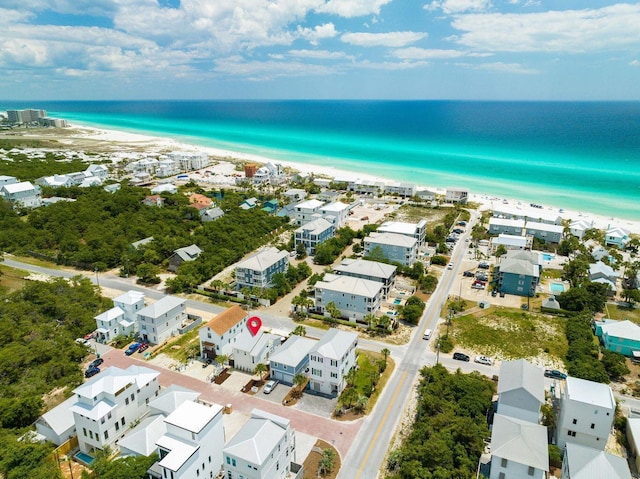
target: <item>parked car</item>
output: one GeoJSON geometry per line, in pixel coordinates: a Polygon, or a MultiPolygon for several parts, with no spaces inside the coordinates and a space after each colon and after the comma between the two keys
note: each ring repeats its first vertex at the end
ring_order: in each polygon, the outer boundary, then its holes
{"type": "Polygon", "coordinates": [[[483,355],[479,355],[474,358],[474,362],[485,365],[489,365],[489,366],[493,365],[493,359],[489,357],[483,355]]]}
{"type": "Polygon", "coordinates": [[[484,269],[489,269],[490,267],[490,265],[488,263],[484,262],[480,262],[478,266],[479,268],[484,269]]]}
{"type": "Polygon", "coordinates": [[[429,340],[432,334],[432,330],[430,329],[426,329],[423,335],[423,339],[425,340],[429,340]]]}
{"type": "Polygon", "coordinates": [[[484,289],[485,285],[486,284],[482,282],[477,280],[475,280],[471,287],[474,289],[484,289]]]}
{"type": "Polygon", "coordinates": [[[457,234],[461,234],[465,231],[463,229],[457,228],[455,229],[453,229],[452,232],[457,234]]]}
{"type": "Polygon", "coordinates": [[[462,361],[469,362],[470,361],[470,357],[467,355],[462,353],[456,352],[453,355],[453,359],[462,361]]]}
{"type": "Polygon", "coordinates": [[[265,394],[269,394],[274,390],[277,385],[279,381],[277,380],[269,380],[266,384],[263,389],[263,393],[265,394]]]}
{"type": "Polygon", "coordinates": [[[101,365],[104,361],[104,359],[102,358],[97,358],[89,364],[88,368],[96,368],[101,365]]]}
{"type": "Polygon", "coordinates": [[[100,371],[101,370],[97,367],[89,367],[85,372],[85,378],[89,378],[99,373],[100,371]]]}
{"type": "Polygon", "coordinates": [[[547,377],[555,379],[566,379],[568,375],[558,370],[553,369],[555,370],[545,370],[544,375],[546,377],[547,377]]]}
{"type": "Polygon", "coordinates": [[[465,221],[462,221],[458,222],[458,225],[461,226],[466,226],[467,224],[467,222],[465,221]]]}
{"type": "Polygon", "coordinates": [[[90,341],[86,339],[82,338],[76,338],[75,341],[77,343],[86,346],[90,346],[90,341]]]}
{"type": "Polygon", "coordinates": [[[467,270],[469,271],[464,271],[463,274],[464,277],[473,277],[475,276],[473,271],[467,270]]]}
{"type": "Polygon", "coordinates": [[[141,353],[144,352],[147,348],[148,350],[149,344],[145,342],[143,342],[138,349],[138,353],[141,353]]]}
{"type": "Polygon", "coordinates": [[[89,333],[84,336],[85,341],[86,340],[89,340],[94,338],[95,332],[91,332],[93,333],[89,333]]]}
{"type": "Polygon", "coordinates": [[[491,292],[491,296],[494,297],[496,297],[498,293],[499,292],[495,289],[494,288],[491,292]]]}
{"type": "Polygon", "coordinates": [[[141,345],[141,343],[134,342],[136,343],[132,343],[125,352],[126,353],[124,354],[129,356],[136,352],[140,347],[141,345]]]}

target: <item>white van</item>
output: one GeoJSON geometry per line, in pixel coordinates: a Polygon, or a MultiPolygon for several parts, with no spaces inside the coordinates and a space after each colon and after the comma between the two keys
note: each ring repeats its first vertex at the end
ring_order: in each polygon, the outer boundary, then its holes
{"type": "Polygon", "coordinates": [[[425,340],[429,340],[432,334],[432,330],[430,329],[426,329],[423,335],[423,339],[425,340]]]}

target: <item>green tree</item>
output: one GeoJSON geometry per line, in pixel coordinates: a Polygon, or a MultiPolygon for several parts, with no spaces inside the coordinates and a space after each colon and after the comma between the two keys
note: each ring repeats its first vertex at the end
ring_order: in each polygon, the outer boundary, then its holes
{"type": "Polygon", "coordinates": [[[264,374],[269,370],[266,364],[262,363],[260,363],[256,364],[256,365],[254,369],[254,375],[258,376],[261,382],[263,379],[264,374]]]}
{"type": "Polygon", "coordinates": [[[139,282],[147,284],[156,284],[160,282],[160,279],[158,275],[159,271],[158,267],[152,264],[146,263],[141,263],[136,269],[136,274],[138,277],[139,282]]]}
{"type": "Polygon", "coordinates": [[[291,333],[293,335],[302,336],[300,337],[305,337],[307,332],[305,327],[301,325],[297,325],[291,333]]]}
{"type": "Polygon", "coordinates": [[[621,354],[607,350],[603,350],[601,361],[609,377],[613,381],[617,381],[630,372],[629,368],[627,366],[625,357],[621,354]]]}
{"type": "Polygon", "coordinates": [[[500,244],[496,249],[494,253],[494,255],[497,259],[498,258],[506,254],[507,254],[507,249],[504,245],[500,244]]]}
{"type": "Polygon", "coordinates": [[[216,355],[215,360],[217,364],[221,367],[225,365],[228,361],[230,356],[223,354],[219,355],[216,355]]]}
{"type": "Polygon", "coordinates": [[[563,278],[570,282],[571,286],[575,288],[581,284],[588,274],[589,268],[589,263],[584,259],[579,257],[567,262],[563,266],[563,278]]]}
{"type": "Polygon", "coordinates": [[[319,462],[319,468],[318,473],[322,476],[329,474],[333,469],[335,465],[335,461],[337,456],[335,450],[331,448],[324,448],[322,452],[321,458],[319,462]]]}
{"type": "Polygon", "coordinates": [[[419,282],[421,289],[425,292],[429,294],[433,293],[437,287],[438,283],[438,278],[433,275],[429,274],[422,277],[419,282]]]}
{"type": "Polygon", "coordinates": [[[341,319],[342,315],[340,311],[337,307],[334,301],[328,303],[325,307],[326,312],[328,312],[331,318],[336,319],[341,319]]]}
{"type": "Polygon", "coordinates": [[[298,243],[296,247],[296,257],[299,261],[303,259],[307,256],[307,252],[305,246],[303,242],[298,242],[298,243]]]}

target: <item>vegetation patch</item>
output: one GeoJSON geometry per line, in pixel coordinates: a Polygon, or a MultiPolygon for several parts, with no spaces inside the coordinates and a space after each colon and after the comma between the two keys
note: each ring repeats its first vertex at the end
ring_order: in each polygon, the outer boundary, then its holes
{"type": "Polygon", "coordinates": [[[608,303],[605,310],[606,312],[606,317],[617,320],[629,320],[635,323],[640,324],[640,309],[632,307],[626,307],[608,303]]]}
{"type": "Polygon", "coordinates": [[[506,359],[529,358],[536,357],[545,354],[560,360],[565,357],[567,350],[567,342],[564,332],[564,319],[552,317],[530,312],[498,308],[485,310],[453,319],[450,330],[454,342],[462,346],[479,352],[483,354],[499,356],[506,359]]]}
{"type": "Polygon", "coordinates": [[[308,455],[303,464],[303,479],[316,479],[320,477],[327,479],[333,479],[337,477],[341,466],[340,456],[332,445],[322,440],[318,439],[311,451],[308,455]]]}

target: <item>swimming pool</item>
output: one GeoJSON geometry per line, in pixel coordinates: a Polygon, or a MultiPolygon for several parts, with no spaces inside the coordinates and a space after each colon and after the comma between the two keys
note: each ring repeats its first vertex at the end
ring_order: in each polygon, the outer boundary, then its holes
{"type": "Polygon", "coordinates": [[[401,305],[402,300],[398,298],[395,298],[393,302],[393,304],[399,305],[400,303],[401,305]]]}
{"type": "Polygon", "coordinates": [[[545,261],[551,261],[555,256],[555,255],[547,253],[543,253],[542,256],[545,261]]]}
{"type": "Polygon", "coordinates": [[[563,293],[565,290],[565,286],[561,283],[551,283],[549,288],[551,293],[563,293]]]}
{"type": "Polygon", "coordinates": [[[74,458],[83,464],[84,464],[88,466],[92,464],[95,460],[95,458],[83,452],[79,452],[75,454],[74,458]]]}

